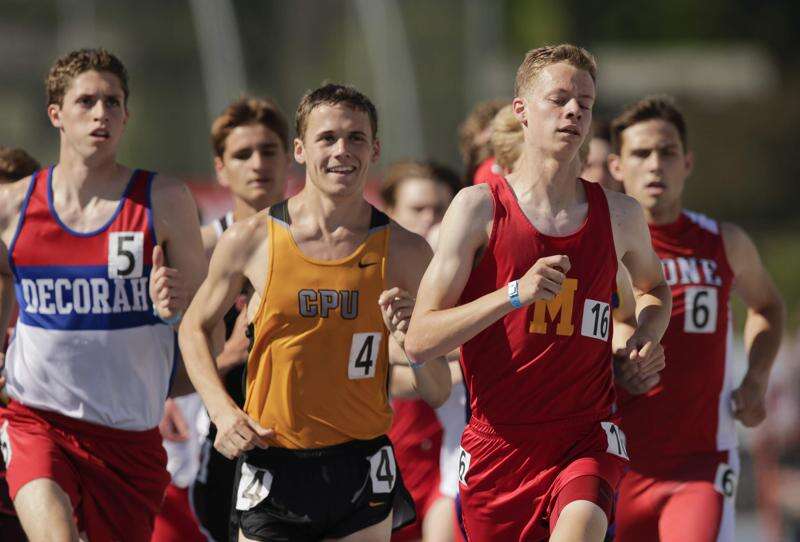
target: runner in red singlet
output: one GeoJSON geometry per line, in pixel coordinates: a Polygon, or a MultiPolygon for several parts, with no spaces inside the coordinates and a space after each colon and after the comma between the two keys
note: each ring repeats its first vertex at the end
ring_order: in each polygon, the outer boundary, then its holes
{"type": "Polygon", "coordinates": [[[615,398],[611,372],[610,323],[611,302],[619,260],[625,263],[635,288],[638,325],[625,353],[644,371],[664,362],[659,342],[668,322],[670,297],[657,256],[653,252],[642,211],[633,199],[576,178],[575,159],[590,126],[595,93],[596,66],[589,52],[568,44],[531,50],[518,70],[513,105],[524,131],[524,151],[519,165],[504,183],[467,187],[456,196],[444,219],[439,244],[421,285],[405,348],[412,360],[443,354],[463,344],[461,364],[469,394],[472,417],[462,439],[461,493],[466,531],[470,540],[602,540],[612,516],[613,496],[627,462],[624,436],[611,418],[615,398]]]}
{"type": "MultiPolygon", "coordinates": [[[[751,427],[765,418],[764,397],[770,369],[779,345],[783,323],[783,303],[750,238],[740,228],[684,209],[682,199],[683,186],[692,168],[693,156],[688,149],[684,117],[669,98],[650,97],[628,107],[612,124],[613,153],[610,160],[612,173],[643,206],[655,249],[661,261],[673,298],[672,316],[662,341],[667,361],[659,384],[644,394],[632,395],[621,391],[621,415],[631,454],[631,470],[621,484],[617,536],[619,541],[673,541],[704,542],[733,540],[735,487],[739,471],[734,418],[751,427]],[[729,300],[731,291],[738,292],[749,309],[744,331],[748,362],[747,374],[737,390],[732,375],[732,326],[729,300]]],[[[618,382],[635,393],[642,391],[627,381],[623,370],[618,382]]]]}

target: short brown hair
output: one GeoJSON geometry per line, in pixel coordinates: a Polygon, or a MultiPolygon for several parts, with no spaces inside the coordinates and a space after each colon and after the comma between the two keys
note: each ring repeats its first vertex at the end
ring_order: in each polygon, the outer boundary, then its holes
{"type": "Polygon", "coordinates": [[[473,176],[479,165],[491,156],[491,145],[488,139],[483,143],[477,143],[478,136],[486,130],[499,110],[510,102],[502,100],[491,100],[478,103],[472,110],[460,126],[458,130],[459,148],[466,174],[467,180],[471,182],[473,176]]]}
{"type": "Polygon", "coordinates": [[[611,144],[614,154],[620,154],[622,142],[622,132],[633,125],[650,120],[659,119],[672,124],[677,129],[684,151],[688,148],[688,138],[685,120],[683,115],[676,105],[672,97],[665,95],[656,95],[646,97],[625,108],[622,113],[611,122],[611,144]]]}
{"type": "Polygon", "coordinates": [[[23,149],[0,146],[0,182],[12,182],[23,178],[31,174],[40,168],[40,163],[36,160],[23,149]]]}
{"type": "Polygon", "coordinates": [[[224,154],[227,137],[236,127],[253,124],[261,124],[275,133],[279,138],[283,146],[284,152],[289,150],[289,125],[286,118],[275,103],[269,99],[249,97],[242,97],[228,105],[222,113],[213,121],[211,131],[211,142],[215,155],[221,158],[224,154]]]}
{"type": "Polygon", "coordinates": [[[302,98],[296,112],[296,136],[302,140],[304,137],[308,118],[313,109],[321,105],[332,105],[344,104],[353,109],[368,114],[371,126],[373,139],[377,138],[378,128],[378,118],[376,108],[370,99],[354,87],[340,84],[328,83],[316,89],[307,92],[302,98]]]}
{"type": "Polygon", "coordinates": [[[524,139],[522,125],[517,118],[511,105],[507,105],[498,112],[492,121],[491,126],[491,147],[497,164],[504,169],[511,171],[522,153],[522,146],[524,139]]]}
{"type": "Polygon", "coordinates": [[[127,70],[119,58],[102,48],[96,49],[82,49],[71,52],[57,59],[51,68],[45,80],[47,92],[47,105],[62,105],[64,96],[70,84],[74,78],[83,73],[89,71],[108,72],[114,75],[119,79],[124,95],[125,104],[127,104],[129,93],[127,70]]]}
{"type": "Polygon", "coordinates": [[[596,83],[597,67],[595,59],[592,54],[582,47],[566,43],[562,44],[540,47],[527,52],[523,61],[517,71],[515,82],[514,93],[517,98],[527,91],[541,70],[547,66],[558,63],[564,62],[578,69],[587,71],[596,83]]]}
{"type": "Polygon", "coordinates": [[[392,208],[396,205],[396,195],[400,185],[406,180],[412,178],[418,178],[427,179],[445,186],[451,190],[453,197],[463,186],[460,177],[450,168],[434,161],[428,161],[424,162],[409,160],[394,163],[388,167],[380,193],[382,199],[387,207],[392,208]]]}

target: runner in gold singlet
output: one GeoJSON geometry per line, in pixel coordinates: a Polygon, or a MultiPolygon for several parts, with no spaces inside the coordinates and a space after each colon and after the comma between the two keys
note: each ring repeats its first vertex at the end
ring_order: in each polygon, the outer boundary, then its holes
{"type": "MultiPolygon", "coordinates": [[[[317,540],[333,538],[354,541],[389,540],[390,531],[413,520],[413,508],[397,469],[391,444],[385,434],[392,422],[387,393],[389,363],[408,364],[403,344],[416,290],[431,255],[424,239],[398,226],[362,198],[370,164],[378,159],[377,115],[370,99],[351,87],[329,84],[306,94],[298,107],[294,157],[306,167],[306,187],[296,196],[233,225],[217,243],[208,276],[183,319],[180,340],[191,378],[218,429],[215,447],[227,457],[238,457],[235,505],[241,540],[317,540]],[[244,411],[227,396],[214,367],[211,332],[247,282],[257,292],[249,306],[254,337],[248,362],[244,411]]],[[[445,401],[450,391],[450,373],[443,357],[415,367],[414,384],[422,398],[435,407],[445,401]]]]}

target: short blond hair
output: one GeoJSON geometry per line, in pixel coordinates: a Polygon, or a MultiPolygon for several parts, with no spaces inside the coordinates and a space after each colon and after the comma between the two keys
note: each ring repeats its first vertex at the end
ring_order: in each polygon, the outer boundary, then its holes
{"type": "Polygon", "coordinates": [[[500,110],[495,116],[491,123],[491,136],[490,141],[495,161],[498,165],[506,170],[511,171],[522,153],[522,146],[524,139],[522,125],[517,118],[511,105],[507,105],[500,110]]]}
{"type": "Polygon", "coordinates": [[[515,97],[519,97],[525,92],[529,90],[536,77],[542,69],[550,65],[563,62],[569,64],[578,69],[587,71],[596,83],[597,65],[593,55],[583,48],[572,44],[565,43],[563,44],[540,47],[527,52],[523,61],[517,71],[514,91],[515,97]]]}

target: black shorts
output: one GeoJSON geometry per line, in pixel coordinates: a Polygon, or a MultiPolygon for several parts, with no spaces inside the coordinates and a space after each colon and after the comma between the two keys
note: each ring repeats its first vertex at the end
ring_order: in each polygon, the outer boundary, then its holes
{"type": "Polygon", "coordinates": [[[231,511],[234,478],[237,470],[237,462],[226,458],[213,447],[213,438],[203,441],[201,455],[201,466],[197,476],[191,487],[192,506],[196,516],[203,529],[211,538],[215,542],[225,542],[238,540],[238,532],[233,523],[231,511]]]}
{"type": "Polygon", "coordinates": [[[259,541],[316,541],[325,538],[341,538],[381,522],[393,511],[393,530],[413,522],[416,516],[411,498],[403,484],[388,437],[383,436],[367,441],[352,441],[332,447],[310,450],[291,450],[276,448],[251,451],[238,461],[235,486],[234,507],[239,527],[246,537],[259,541]]]}

